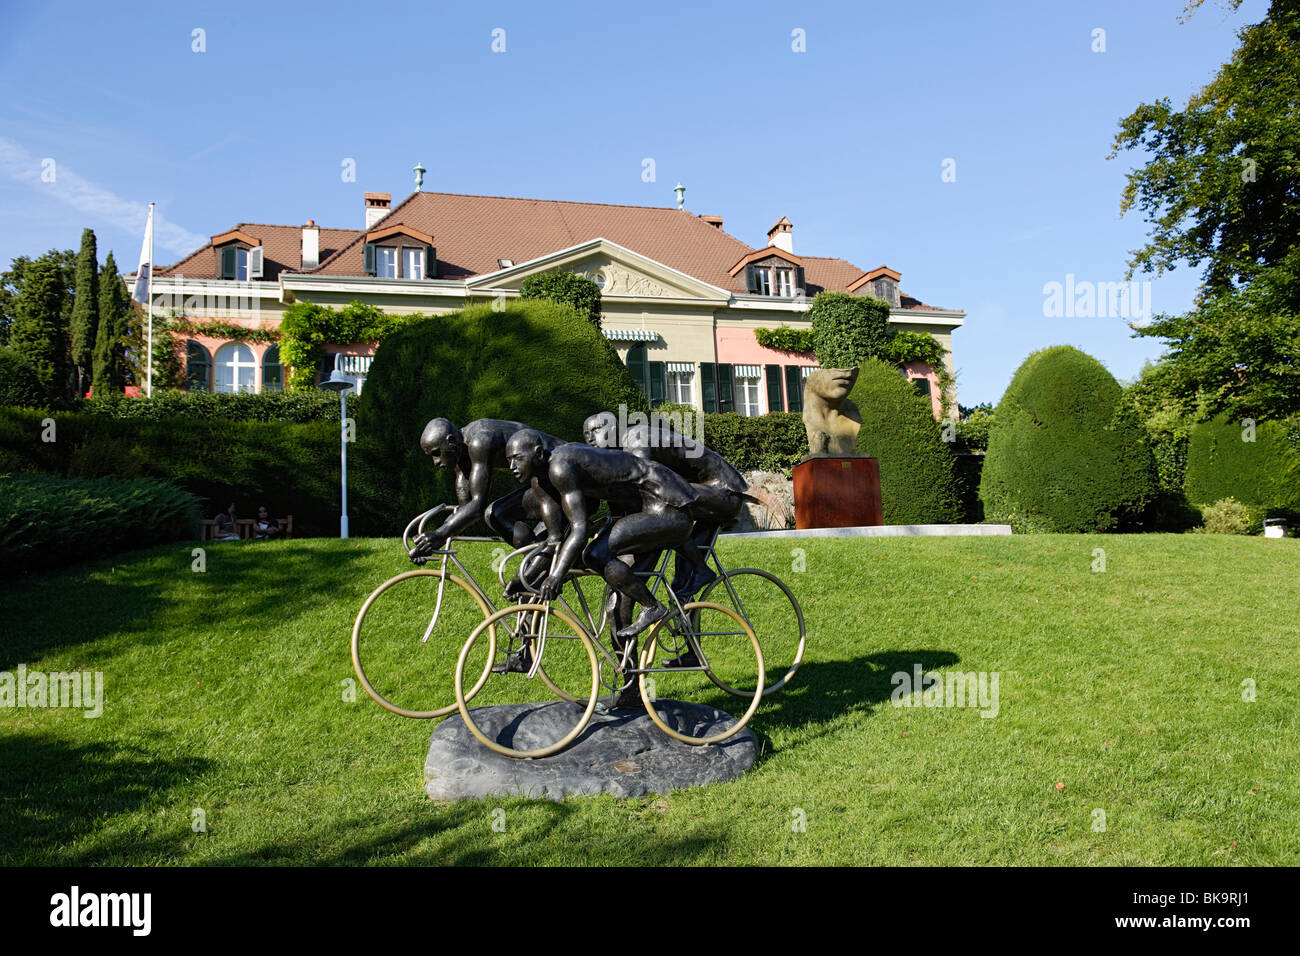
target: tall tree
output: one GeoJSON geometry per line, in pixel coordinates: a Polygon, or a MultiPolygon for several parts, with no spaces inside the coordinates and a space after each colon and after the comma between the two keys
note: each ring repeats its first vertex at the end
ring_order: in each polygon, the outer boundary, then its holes
{"type": "Polygon", "coordinates": [[[99,325],[95,340],[94,353],[93,391],[95,396],[123,393],[127,375],[127,362],[125,354],[132,310],[131,301],[124,284],[118,273],[114,257],[111,251],[106,260],[100,283],[98,302],[99,325]]]}
{"type": "Polygon", "coordinates": [[[1295,346],[1300,342],[1300,121],[1300,1],[1273,0],[1264,20],[1239,31],[1240,45],[1210,83],[1176,112],[1167,98],[1141,105],[1120,123],[1112,155],[1137,148],[1150,154],[1146,164],[1129,172],[1120,212],[1140,208],[1151,226],[1146,244],[1132,253],[1128,270],[1162,274],[1182,261],[1201,268],[1203,281],[1194,310],[1186,316],[1163,315],[1134,333],[1165,340],[1161,380],[1177,403],[1203,417],[1226,411],[1262,418],[1282,416],[1300,409],[1300,368],[1295,346]]]}
{"type": "Polygon", "coordinates": [[[75,280],[77,253],[72,250],[51,250],[35,259],[23,255],[12,260],[10,269],[0,274],[0,345],[7,345],[13,321],[16,317],[17,301],[21,295],[27,269],[36,262],[51,263],[56,267],[61,277],[65,291],[65,308],[69,319],[75,280]]]}
{"type": "Polygon", "coordinates": [[[87,228],[83,232],[81,246],[77,261],[70,332],[71,340],[71,355],[76,371],[76,392],[78,396],[84,395],[92,380],[95,338],[100,323],[99,312],[99,281],[96,238],[92,229],[87,228]]]}
{"type": "Polygon", "coordinates": [[[71,368],[67,321],[64,311],[67,296],[64,278],[57,264],[43,257],[25,266],[21,292],[15,302],[15,313],[10,334],[10,345],[13,350],[25,356],[34,367],[47,400],[54,403],[65,401],[71,394],[71,368]]]}

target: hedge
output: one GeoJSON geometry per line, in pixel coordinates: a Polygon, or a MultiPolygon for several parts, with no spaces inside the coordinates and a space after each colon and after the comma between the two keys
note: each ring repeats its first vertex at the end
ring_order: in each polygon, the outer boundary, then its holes
{"type": "Polygon", "coordinates": [[[529,276],[520,286],[520,298],[526,300],[544,300],[568,305],[586,317],[599,330],[602,324],[601,290],[594,280],[571,272],[550,272],[529,276]]]}
{"type": "MultiPolygon", "coordinates": [[[[279,392],[247,393],[219,393],[168,391],[156,391],[153,399],[118,395],[81,401],[74,410],[109,418],[140,420],[214,420],[306,423],[321,421],[338,423],[339,401],[336,393],[313,388],[279,392]]],[[[348,404],[353,407],[357,400],[355,394],[348,392],[348,404]]]]}
{"type": "Polygon", "coordinates": [[[10,575],[24,570],[55,566],[107,554],[194,535],[199,505],[194,496],[165,481],[153,479],[71,479],[45,475],[0,475],[0,574],[10,575]]]}
{"type": "Polygon", "coordinates": [[[838,292],[820,292],[814,298],[807,314],[811,323],[812,343],[820,365],[825,368],[845,368],[860,364],[870,357],[885,354],[889,341],[888,320],[891,309],[890,304],[884,300],[838,292]]]}
{"type": "Polygon", "coordinates": [[[805,427],[800,413],[775,412],[760,416],[743,416],[736,413],[717,413],[704,415],[704,444],[725,458],[740,471],[762,470],[788,473],[809,451],[805,427]]]}
{"type": "Polygon", "coordinates": [[[41,383],[35,365],[23,354],[8,347],[0,347],[0,406],[43,407],[46,403],[46,395],[41,383]]]}
{"type": "MultiPolygon", "coordinates": [[[[119,477],[168,479],[198,497],[205,517],[212,517],[234,499],[241,514],[251,517],[259,504],[266,504],[276,517],[294,515],[294,535],[337,535],[340,494],[340,433],[337,423],[242,422],[212,419],[123,420],[83,413],[51,413],[22,409],[0,409],[0,473],[34,473],[77,478],[119,477]],[[53,420],[53,436],[43,422],[53,420]]],[[[363,502],[370,491],[350,475],[349,500],[363,502]]]]}
{"type": "Polygon", "coordinates": [[[876,358],[863,362],[851,396],[863,418],[857,444],[857,453],[879,459],[883,519],[888,524],[955,523],[963,519],[959,490],[954,471],[954,459],[948,443],[943,440],[942,425],[934,419],[928,398],[920,396],[895,366],[876,358]]]}
{"type": "MultiPolygon", "coordinates": [[[[418,447],[419,436],[429,419],[445,416],[459,427],[480,417],[516,420],[568,440],[582,440],[582,421],[598,410],[649,411],[647,401],[606,339],[584,315],[567,306],[543,300],[516,300],[499,309],[479,304],[455,313],[420,318],[402,325],[385,338],[375,354],[357,413],[357,479],[376,492],[366,505],[358,505],[358,522],[371,533],[397,534],[412,515],[437,503],[455,501],[450,480],[418,447]]],[[[495,476],[498,492],[515,487],[509,473],[495,476]]]]}
{"type": "Polygon", "coordinates": [[[1144,430],[1131,407],[1123,401],[1119,384],[1099,361],[1072,347],[1059,346],[1032,353],[1016,372],[993,416],[980,490],[987,520],[1010,523],[1016,531],[1094,532],[1119,530],[1136,525],[1157,491],[1155,465],[1144,430]]]}
{"type": "Polygon", "coordinates": [[[1262,517],[1287,517],[1300,520],[1300,439],[1300,420],[1258,422],[1253,429],[1253,442],[1250,428],[1242,426],[1242,420],[1221,416],[1212,421],[1200,423],[1192,427],[1189,440],[1186,475],[1186,495],[1193,504],[1205,506],[1230,497],[1262,513],[1262,517]]]}

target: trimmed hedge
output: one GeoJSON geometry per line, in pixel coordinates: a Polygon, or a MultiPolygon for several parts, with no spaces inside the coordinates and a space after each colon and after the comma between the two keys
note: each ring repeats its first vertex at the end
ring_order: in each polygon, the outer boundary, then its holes
{"type": "Polygon", "coordinates": [[[0,406],[44,407],[46,403],[46,395],[39,378],[35,365],[23,354],[7,347],[0,347],[0,406]]]}
{"type": "Polygon", "coordinates": [[[602,319],[601,294],[600,287],[592,279],[570,272],[549,272],[528,277],[520,286],[520,298],[526,300],[543,300],[568,305],[585,316],[597,329],[601,329],[602,319]]]}
{"type": "MultiPolygon", "coordinates": [[[[340,435],[337,423],[246,422],[173,418],[156,421],[115,419],[82,413],[52,413],[22,409],[0,409],[0,473],[35,473],[74,478],[145,477],[170,480],[200,499],[204,516],[211,517],[233,499],[243,515],[251,517],[257,505],[266,503],[276,517],[294,514],[294,535],[337,535],[340,494],[340,435]],[[42,441],[44,418],[54,419],[54,441],[42,441]]],[[[367,489],[350,476],[349,503],[364,500],[367,489]]]]}
{"type": "Polygon", "coordinates": [[[0,574],[13,574],[24,570],[55,566],[102,555],[192,536],[197,528],[198,503],[194,496],[165,481],[153,479],[70,479],[44,475],[0,475],[0,574]]]}
{"type": "MultiPolygon", "coordinates": [[[[223,393],[156,391],[153,399],[116,395],[88,400],[78,404],[75,410],[107,418],[139,420],[211,420],[307,423],[321,421],[339,423],[339,401],[336,393],[320,389],[302,389],[285,392],[241,393],[223,393]]],[[[348,406],[354,406],[358,398],[351,391],[348,395],[348,406]]]]}
{"type": "MultiPolygon", "coordinates": [[[[582,421],[598,410],[648,411],[648,403],[607,340],[586,316],[567,306],[543,300],[515,300],[498,311],[489,305],[472,306],[456,313],[425,317],[403,324],[384,339],[375,356],[357,412],[356,476],[371,493],[367,502],[358,503],[357,522],[366,534],[398,534],[411,516],[438,503],[455,501],[450,480],[418,447],[419,436],[429,419],[444,416],[460,427],[477,418],[513,419],[568,440],[582,440],[582,421]]],[[[515,487],[511,475],[503,471],[494,478],[502,493],[515,487]]]]}
{"type": "Polygon", "coordinates": [[[1070,346],[1059,346],[1032,353],[1016,372],[995,412],[979,491],[987,520],[1010,523],[1015,530],[1080,533],[1120,530],[1136,523],[1157,492],[1155,465],[1147,439],[1134,411],[1122,399],[1120,386],[1099,361],[1070,346]]]}
{"type": "Polygon", "coordinates": [[[1262,513],[1262,517],[1286,517],[1300,520],[1300,439],[1300,421],[1266,421],[1255,424],[1253,441],[1242,440],[1249,435],[1239,420],[1221,416],[1212,421],[1200,423],[1192,427],[1189,440],[1186,475],[1186,493],[1189,501],[1202,507],[1230,497],[1262,513]]]}
{"type": "Polygon", "coordinates": [[[883,513],[885,524],[956,523],[963,517],[952,452],[942,436],[942,425],[933,418],[930,402],[916,391],[896,367],[876,358],[863,362],[851,396],[863,417],[856,448],[860,454],[879,459],[883,513]]]}
{"type": "Polygon", "coordinates": [[[761,416],[743,416],[736,413],[717,413],[704,415],[704,442],[707,447],[723,456],[739,471],[773,471],[789,474],[793,468],[809,451],[805,427],[800,413],[774,412],[761,416]]]}
{"type": "Polygon", "coordinates": [[[889,339],[888,322],[891,306],[884,300],[838,292],[820,292],[814,298],[807,314],[811,323],[812,343],[820,365],[825,368],[846,368],[861,364],[869,357],[886,354],[889,339]]]}

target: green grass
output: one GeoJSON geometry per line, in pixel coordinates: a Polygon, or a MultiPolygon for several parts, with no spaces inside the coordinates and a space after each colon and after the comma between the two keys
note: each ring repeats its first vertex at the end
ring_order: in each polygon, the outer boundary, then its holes
{"type": "MultiPolygon", "coordinates": [[[[740,781],[639,800],[579,798],[559,803],[510,800],[437,806],[422,795],[422,766],[432,723],[397,718],[360,693],[345,701],[351,622],[367,593],[406,565],[394,541],[366,540],[209,545],[206,573],[191,572],[191,545],[164,546],[0,586],[0,669],[103,671],[106,708],[98,720],[70,710],[0,709],[0,865],[29,864],[1116,864],[1121,865],[1294,864],[1300,861],[1300,707],[1299,542],[1232,537],[1148,535],[730,542],[722,547],[727,563],[772,569],[793,586],[807,613],[810,647],[790,689],[763,704],[752,722],[763,751],[757,766],[740,781]],[[916,663],[934,669],[999,673],[999,714],[986,720],[973,708],[894,707],[890,676],[916,663]],[[806,571],[791,570],[794,546],[806,550],[806,571]],[[1093,572],[1094,548],[1105,548],[1106,572],[1093,572]],[[206,814],[206,833],[191,829],[196,808],[206,814]],[[1257,701],[1241,699],[1245,679],[1255,681],[1257,701]],[[1105,810],[1106,830],[1094,832],[1094,809],[1105,810]],[[504,832],[492,829],[496,807],[504,808],[504,832]]],[[[476,545],[472,568],[484,580],[491,546],[476,545]]]]}

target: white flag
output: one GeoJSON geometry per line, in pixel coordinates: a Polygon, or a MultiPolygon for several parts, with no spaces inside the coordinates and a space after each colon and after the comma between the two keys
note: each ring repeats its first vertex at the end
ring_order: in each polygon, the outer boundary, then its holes
{"type": "Polygon", "coordinates": [[[150,204],[149,213],[132,298],[142,304],[148,304],[148,284],[152,267],[151,259],[153,226],[153,204],[150,204]]]}

